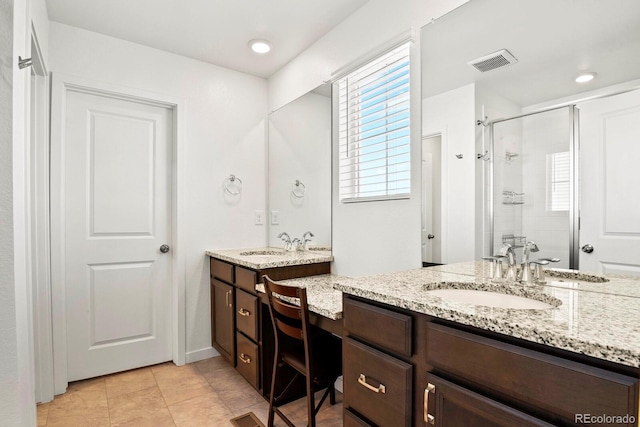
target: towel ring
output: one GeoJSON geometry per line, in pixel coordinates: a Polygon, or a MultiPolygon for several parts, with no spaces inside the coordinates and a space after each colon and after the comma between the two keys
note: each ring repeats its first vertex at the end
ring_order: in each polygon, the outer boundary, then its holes
{"type": "Polygon", "coordinates": [[[306,187],[300,180],[296,180],[292,186],[291,191],[291,193],[294,197],[299,198],[303,198],[305,195],[306,191],[306,187]]]}
{"type": "Polygon", "coordinates": [[[242,190],[242,183],[241,179],[237,177],[233,174],[231,174],[224,180],[224,191],[233,196],[241,194],[242,190]],[[235,186],[235,191],[234,189],[235,186]]]}

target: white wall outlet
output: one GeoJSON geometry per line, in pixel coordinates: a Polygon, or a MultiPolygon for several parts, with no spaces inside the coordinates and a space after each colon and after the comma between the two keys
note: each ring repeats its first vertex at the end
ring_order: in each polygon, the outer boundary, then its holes
{"type": "Polygon", "coordinates": [[[279,223],[279,211],[273,210],[271,212],[271,225],[278,225],[279,223]]]}
{"type": "Polygon", "coordinates": [[[254,214],[255,221],[255,225],[264,225],[264,211],[260,210],[256,210],[254,214]]]}

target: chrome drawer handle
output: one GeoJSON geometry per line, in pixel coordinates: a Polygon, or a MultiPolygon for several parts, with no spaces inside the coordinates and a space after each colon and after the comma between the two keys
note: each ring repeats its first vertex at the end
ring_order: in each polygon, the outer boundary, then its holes
{"type": "Polygon", "coordinates": [[[376,393],[380,393],[380,392],[384,394],[386,393],[386,387],[382,384],[380,383],[378,387],[375,387],[371,385],[366,382],[366,377],[364,374],[360,374],[358,379],[358,383],[362,385],[366,388],[376,393]]]}
{"type": "Polygon", "coordinates": [[[251,363],[251,359],[246,355],[243,353],[242,352],[239,356],[239,358],[242,362],[246,364],[250,364],[251,363]]]}
{"type": "Polygon", "coordinates": [[[238,310],[238,314],[240,314],[242,316],[249,317],[251,313],[250,312],[250,311],[243,309],[245,308],[241,308],[238,310]]]}
{"type": "Polygon", "coordinates": [[[424,421],[432,425],[436,424],[435,423],[435,417],[432,415],[428,413],[428,411],[429,393],[434,392],[435,394],[435,385],[434,385],[430,383],[429,382],[427,387],[424,391],[424,403],[423,401],[424,409],[424,421]]]}

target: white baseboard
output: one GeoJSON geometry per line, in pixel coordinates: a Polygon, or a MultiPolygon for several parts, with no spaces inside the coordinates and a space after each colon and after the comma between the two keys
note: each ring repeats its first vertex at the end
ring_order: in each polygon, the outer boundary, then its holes
{"type": "Polygon", "coordinates": [[[205,348],[189,352],[186,353],[185,358],[187,364],[191,363],[221,355],[212,347],[207,347],[205,348]]]}
{"type": "Polygon", "coordinates": [[[340,392],[341,393],[343,393],[343,375],[339,376],[334,384],[336,390],[340,392]]]}

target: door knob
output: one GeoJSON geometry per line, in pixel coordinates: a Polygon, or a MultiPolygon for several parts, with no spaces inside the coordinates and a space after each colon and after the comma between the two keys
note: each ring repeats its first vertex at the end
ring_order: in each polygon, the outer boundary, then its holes
{"type": "Polygon", "coordinates": [[[169,245],[165,244],[164,244],[160,246],[160,251],[161,253],[165,253],[169,252],[170,248],[169,245]]]}
{"type": "Polygon", "coordinates": [[[592,253],[594,251],[594,247],[590,244],[584,244],[586,245],[582,246],[581,250],[586,253],[592,253]]]}
{"type": "Polygon", "coordinates": [[[432,234],[428,234],[427,237],[429,240],[433,239],[436,237],[432,234]]]}

